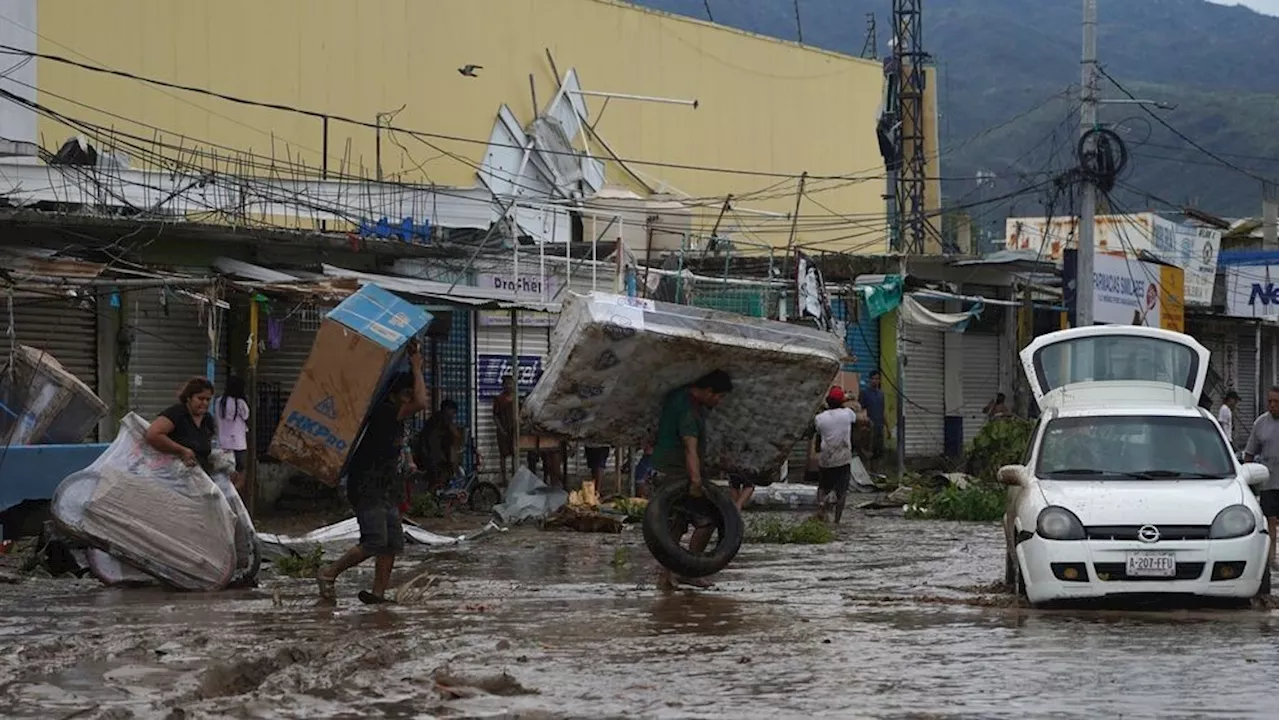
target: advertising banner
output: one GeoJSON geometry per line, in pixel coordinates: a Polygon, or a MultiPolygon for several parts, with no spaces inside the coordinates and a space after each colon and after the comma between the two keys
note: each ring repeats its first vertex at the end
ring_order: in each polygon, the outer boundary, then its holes
{"type": "MultiPolygon", "coordinates": [[[[1145,252],[1163,262],[1178,266],[1184,271],[1184,303],[1188,305],[1211,306],[1221,235],[1219,230],[1175,223],[1152,213],[1143,214],[1098,216],[1095,220],[1095,250],[1099,257],[1103,254],[1115,255],[1124,254],[1134,259],[1145,252]]],[[[1066,249],[1076,247],[1078,218],[1072,217],[1054,218],[1011,218],[1006,221],[1006,249],[1039,252],[1044,260],[1062,261],[1066,249]]]]}
{"type": "Polygon", "coordinates": [[[1224,269],[1224,280],[1226,296],[1226,314],[1233,317],[1277,320],[1277,309],[1280,304],[1280,265],[1230,266],[1224,269]]]}
{"type": "MultiPolygon", "coordinates": [[[[1145,325],[1183,332],[1185,326],[1183,294],[1183,271],[1176,267],[1126,258],[1122,256],[1098,253],[1094,258],[1094,322],[1100,324],[1145,325]]],[[[1064,269],[1063,276],[1067,306],[1074,309],[1076,300],[1075,287],[1076,250],[1071,249],[1064,252],[1064,269]]]]}
{"type": "MultiPolygon", "coordinates": [[[[502,392],[501,384],[503,376],[511,374],[512,362],[511,355],[498,355],[482,354],[477,356],[476,371],[477,398],[483,401],[491,400],[502,392]]],[[[535,355],[520,355],[519,360],[519,371],[517,375],[517,388],[521,397],[525,396],[533,389],[543,372],[543,358],[535,355]]]]}

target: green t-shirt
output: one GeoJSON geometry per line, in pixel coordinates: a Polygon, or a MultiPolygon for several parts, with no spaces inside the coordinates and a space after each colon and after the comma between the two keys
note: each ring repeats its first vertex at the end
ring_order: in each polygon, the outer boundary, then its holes
{"type": "Polygon", "coordinates": [[[698,453],[701,460],[705,449],[705,413],[693,400],[688,385],[669,392],[664,399],[652,459],[654,469],[662,473],[684,474],[686,470],[683,437],[696,437],[698,441],[698,453]]]}

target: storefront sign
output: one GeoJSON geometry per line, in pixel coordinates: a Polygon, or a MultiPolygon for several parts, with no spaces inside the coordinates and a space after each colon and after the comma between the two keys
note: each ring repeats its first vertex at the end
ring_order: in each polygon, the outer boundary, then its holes
{"type": "MultiPolygon", "coordinates": [[[[1166,263],[1178,266],[1184,271],[1185,305],[1211,306],[1221,235],[1219,230],[1175,223],[1152,213],[1142,214],[1098,216],[1095,222],[1095,247],[1098,258],[1105,254],[1124,254],[1134,259],[1144,252],[1166,263]]],[[[1074,247],[1077,235],[1077,218],[1053,218],[1047,222],[1042,218],[1007,219],[1006,244],[1007,249],[1038,252],[1043,259],[1061,261],[1068,247],[1074,247]]]]}
{"type": "MultiPolygon", "coordinates": [[[[1185,327],[1183,297],[1183,271],[1177,267],[1100,253],[1094,256],[1094,297],[1093,308],[1094,322],[1102,324],[1142,325],[1180,331],[1185,327]]],[[[1075,305],[1075,250],[1068,250],[1064,255],[1064,284],[1072,289],[1067,298],[1069,308],[1075,305]]]]}
{"type": "Polygon", "coordinates": [[[1280,265],[1269,266],[1230,266],[1224,269],[1224,280],[1226,295],[1226,314],[1233,317],[1277,320],[1277,309],[1280,305],[1280,265]]]}
{"type": "Polygon", "coordinates": [[[558,278],[533,275],[514,276],[509,273],[481,273],[477,275],[478,287],[497,291],[516,299],[552,302],[556,297],[564,283],[558,278]]]}
{"type": "MultiPolygon", "coordinates": [[[[559,315],[551,313],[524,311],[519,311],[517,316],[519,327],[551,327],[555,325],[559,315]]],[[[511,312],[504,310],[496,311],[478,311],[478,324],[487,327],[509,327],[511,323],[511,312]]]]}
{"type": "MultiPolygon", "coordinates": [[[[478,398],[482,400],[491,400],[502,392],[502,377],[511,374],[512,362],[511,355],[492,355],[482,354],[477,356],[476,385],[478,398]]],[[[543,372],[543,361],[540,356],[522,355],[519,358],[519,371],[517,375],[518,391],[522,397],[533,389],[543,372]]]]}

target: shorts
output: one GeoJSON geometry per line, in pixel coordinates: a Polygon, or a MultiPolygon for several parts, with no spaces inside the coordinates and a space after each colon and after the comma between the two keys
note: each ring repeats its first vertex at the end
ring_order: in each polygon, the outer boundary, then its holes
{"type": "Polygon", "coordinates": [[[751,488],[755,487],[756,484],[743,477],[738,475],[733,475],[729,477],[729,485],[732,489],[739,490],[750,487],[751,488]]]}
{"type": "Polygon", "coordinates": [[[359,545],[363,551],[372,556],[397,556],[403,553],[404,545],[404,535],[399,508],[390,502],[379,501],[369,503],[356,509],[356,516],[360,532],[359,545]]]}
{"type": "Polygon", "coordinates": [[[1260,490],[1258,497],[1259,503],[1264,516],[1269,519],[1277,517],[1280,510],[1280,490],[1260,490]]]}
{"type": "Polygon", "coordinates": [[[233,455],[235,464],[234,467],[236,472],[244,472],[246,463],[247,450],[234,450],[233,455]]]}
{"type": "Polygon", "coordinates": [[[610,451],[610,447],[586,447],[584,450],[585,459],[589,468],[593,471],[598,470],[602,470],[607,467],[610,451]]]}
{"type": "MultiPolygon", "coordinates": [[[[718,525],[718,518],[712,513],[705,510],[706,501],[695,498],[688,498],[678,504],[672,516],[670,526],[672,534],[677,540],[684,535],[690,526],[696,529],[712,527],[718,525]]],[[[655,490],[659,488],[675,484],[686,486],[690,483],[687,473],[656,473],[653,477],[651,487],[655,490]]]]}
{"type": "Polygon", "coordinates": [[[819,468],[818,493],[820,498],[834,492],[838,495],[843,495],[847,494],[851,481],[851,465],[844,465],[832,468],[819,468]]]}

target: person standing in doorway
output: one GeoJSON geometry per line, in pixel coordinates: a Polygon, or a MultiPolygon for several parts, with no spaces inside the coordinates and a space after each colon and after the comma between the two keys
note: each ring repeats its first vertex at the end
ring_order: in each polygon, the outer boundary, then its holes
{"type": "MultiPolygon", "coordinates": [[[[707,416],[733,388],[731,376],[723,370],[715,370],[688,385],[673,390],[664,397],[653,453],[653,464],[657,474],[653,481],[654,488],[674,484],[686,485],[694,496],[702,494],[707,416]]],[[[671,535],[678,543],[692,524],[693,530],[688,547],[691,552],[700,553],[705,550],[714,531],[715,519],[696,513],[673,520],[670,527],[671,535]]],[[[661,589],[669,590],[680,584],[701,588],[711,587],[711,583],[703,578],[685,578],[676,576],[665,568],[661,568],[658,584],[661,589]]]]}
{"type": "Polygon", "coordinates": [[[491,411],[496,430],[501,481],[505,484],[510,478],[507,468],[507,459],[512,458],[511,472],[514,473],[516,468],[516,448],[515,427],[516,423],[515,410],[516,385],[514,377],[510,375],[503,375],[501,383],[501,393],[494,398],[491,411]]]}
{"type": "Polygon", "coordinates": [[[871,424],[871,432],[869,454],[870,466],[878,471],[884,453],[887,430],[885,419],[885,399],[881,384],[881,374],[879,370],[873,370],[868,377],[868,386],[862,390],[858,399],[871,424]]]}
{"type": "Polygon", "coordinates": [[[1277,521],[1280,514],[1280,471],[1278,467],[1280,463],[1280,387],[1272,386],[1267,392],[1267,410],[1254,421],[1244,452],[1246,462],[1259,462],[1267,466],[1269,478],[1262,486],[1259,493],[1259,504],[1267,520],[1269,536],[1271,540],[1270,561],[1273,569],[1277,569],[1277,521]]]}
{"type": "Polygon", "coordinates": [[[243,493],[244,475],[247,452],[247,423],[250,411],[245,392],[244,380],[240,376],[232,375],[227,380],[225,392],[215,403],[216,410],[215,414],[218,433],[218,444],[221,449],[233,451],[235,470],[231,479],[238,492],[243,493]]]}
{"type": "Polygon", "coordinates": [[[1237,446],[1235,434],[1235,426],[1234,417],[1240,401],[1240,395],[1234,390],[1228,390],[1225,395],[1222,404],[1217,413],[1217,418],[1234,451],[1237,446]]]}
{"type": "Polygon", "coordinates": [[[1007,400],[1004,392],[998,392],[994,399],[985,406],[983,410],[987,417],[988,421],[1009,417],[1011,413],[1007,405],[1007,400]]]}
{"type": "Polygon", "coordinates": [[[413,415],[429,407],[424,379],[422,358],[416,340],[407,347],[411,371],[394,377],[383,400],[373,410],[348,465],[347,494],[356,516],[360,532],[359,544],[349,550],[334,563],[321,569],[316,576],[321,598],[329,601],[336,600],[334,585],[339,574],[373,556],[376,562],[372,592],[361,590],[358,597],[365,605],[390,602],[386,597],[396,556],[403,551],[404,537],[399,508],[400,494],[403,489],[398,470],[405,435],[404,422],[413,415]]]}

